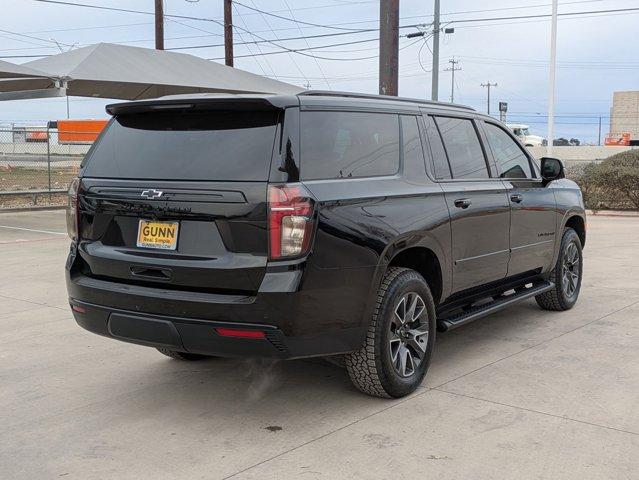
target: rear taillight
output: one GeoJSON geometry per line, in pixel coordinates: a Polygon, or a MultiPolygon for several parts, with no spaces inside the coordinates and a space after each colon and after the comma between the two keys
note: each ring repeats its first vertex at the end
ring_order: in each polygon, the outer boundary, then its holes
{"type": "Polygon", "coordinates": [[[269,257],[273,259],[281,259],[301,256],[309,251],[314,228],[314,207],[315,203],[309,191],[303,186],[299,184],[289,184],[285,185],[270,185],[268,191],[269,257]]]}
{"type": "Polygon", "coordinates": [[[79,226],[78,201],[78,195],[80,184],[80,180],[76,177],[71,181],[68,193],[68,197],[66,213],[67,233],[72,240],[76,240],[78,238],[79,226]]]}

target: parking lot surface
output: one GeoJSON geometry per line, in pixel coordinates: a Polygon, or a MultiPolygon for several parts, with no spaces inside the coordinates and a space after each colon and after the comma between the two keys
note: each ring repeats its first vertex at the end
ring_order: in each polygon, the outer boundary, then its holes
{"type": "Polygon", "coordinates": [[[385,400],[366,397],[352,387],[344,371],[320,360],[279,362],[270,361],[217,359],[190,363],[171,360],[152,349],[114,341],[88,333],[76,325],[67,305],[63,267],[68,247],[63,212],[0,213],[0,477],[10,479],[220,479],[357,478],[370,479],[437,478],[448,479],[637,479],[639,470],[639,218],[590,217],[581,300],[574,309],[561,313],[541,311],[532,300],[438,337],[433,364],[421,390],[402,400],[385,400]]]}

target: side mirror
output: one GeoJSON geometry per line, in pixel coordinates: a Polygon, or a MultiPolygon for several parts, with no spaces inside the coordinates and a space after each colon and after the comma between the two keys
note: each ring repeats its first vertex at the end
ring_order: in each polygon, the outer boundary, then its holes
{"type": "Polygon", "coordinates": [[[559,159],[547,157],[541,157],[541,175],[545,185],[554,180],[565,178],[564,168],[563,164],[559,159]]]}

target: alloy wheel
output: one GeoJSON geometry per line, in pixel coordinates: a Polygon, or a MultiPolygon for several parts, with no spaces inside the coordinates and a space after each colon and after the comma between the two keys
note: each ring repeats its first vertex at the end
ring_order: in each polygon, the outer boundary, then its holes
{"type": "Polygon", "coordinates": [[[403,295],[395,307],[392,320],[390,324],[390,332],[389,341],[391,362],[396,372],[402,377],[406,378],[414,374],[425,357],[428,343],[429,329],[428,315],[425,304],[421,296],[415,292],[410,292],[403,295]]]}
{"type": "Polygon", "coordinates": [[[567,298],[571,298],[575,295],[579,282],[580,270],[580,258],[578,249],[575,243],[571,242],[567,246],[563,256],[562,267],[562,283],[563,291],[567,298]]]}

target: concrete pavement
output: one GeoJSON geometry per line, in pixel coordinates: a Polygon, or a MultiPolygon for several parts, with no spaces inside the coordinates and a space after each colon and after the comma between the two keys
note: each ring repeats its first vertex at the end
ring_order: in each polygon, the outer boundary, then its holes
{"type": "Polygon", "coordinates": [[[335,478],[556,479],[637,479],[639,467],[639,218],[591,217],[585,254],[585,278],[579,302],[573,310],[561,313],[544,312],[531,300],[437,338],[435,358],[421,390],[402,400],[369,399],[353,389],[344,371],[318,360],[282,362],[219,359],[193,363],[173,361],[150,349],[94,336],[76,325],[68,309],[62,269],[68,247],[63,212],[0,214],[0,470],[3,479],[116,479],[235,478],[242,479],[335,478]]]}

